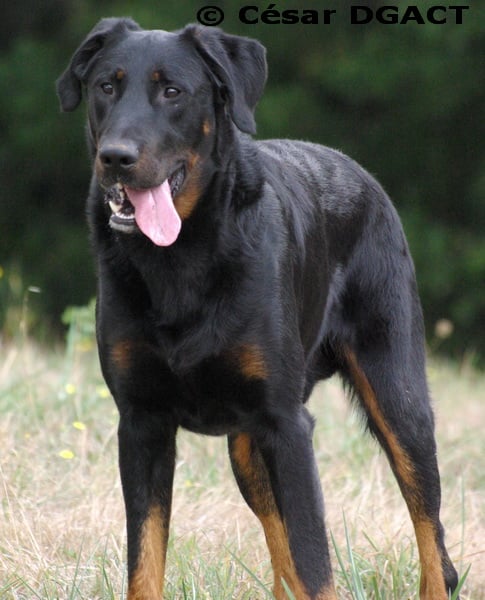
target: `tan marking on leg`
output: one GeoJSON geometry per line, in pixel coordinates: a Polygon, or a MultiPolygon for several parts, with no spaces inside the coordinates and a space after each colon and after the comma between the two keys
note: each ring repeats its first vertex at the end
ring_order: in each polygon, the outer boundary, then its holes
{"type": "Polygon", "coordinates": [[[137,567],[130,581],[127,600],[162,600],[164,583],[165,560],[168,535],[168,527],[163,518],[160,507],[156,506],[151,508],[147,518],[143,525],[140,540],[140,547],[137,567]]]}
{"type": "Polygon", "coordinates": [[[365,407],[384,439],[392,456],[396,473],[401,482],[403,495],[408,507],[415,531],[422,571],[420,595],[421,600],[447,600],[448,596],[446,591],[442,566],[442,558],[436,540],[436,533],[434,525],[426,515],[418,485],[416,481],[416,476],[412,461],[387,423],[379,407],[375,393],[366,376],[361,369],[353,352],[348,349],[345,354],[352,378],[356,387],[360,394],[365,407]]]}
{"type": "Polygon", "coordinates": [[[274,576],[274,588],[273,592],[276,600],[287,600],[288,596],[282,582],[282,578],[297,600],[336,600],[335,592],[331,583],[312,598],[307,592],[303,583],[298,576],[291,553],[286,526],[278,511],[265,466],[259,453],[255,455],[249,434],[241,433],[234,439],[231,452],[232,458],[237,465],[238,473],[244,480],[247,492],[250,497],[250,506],[262,524],[271,559],[274,576]]]}
{"type": "Polygon", "coordinates": [[[287,585],[294,595],[297,600],[305,600],[309,599],[304,587],[297,574],[289,546],[287,530],[278,513],[274,512],[268,515],[258,515],[263,527],[267,544],[271,557],[272,566],[274,574],[274,595],[277,600],[282,600],[288,598],[281,580],[284,579],[287,585]]]}
{"type": "Polygon", "coordinates": [[[421,600],[448,600],[448,595],[443,577],[442,566],[442,558],[438,547],[436,543],[435,529],[432,523],[428,520],[413,519],[419,552],[422,573],[420,585],[420,596],[421,600]]]}
{"type": "Polygon", "coordinates": [[[395,467],[398,474],[402,481],[411,489],[415,490],[416,486],[414,469],[411,461],[409,457],[401,446],[397,438],[388,425],[380,409],[374,392],[366,376],[360,367],[354,354],[349,349],[346,353],[347,362],[355,385],[360,394],[366,409],[385,440],[394,460],[395,467]]]}
{"type": "Polygon", "coordinates": [[[320,590],[316,595],[312,596],[308,593],[303,583],[298,576],[291,553],[286,526],[277,512],[271,514],[259,517],[264,529],[267,544],[271,557],[272,566],[274,573],[274,595],[277,600],[287,600],[288,596],[282,582],[283,578],[288,587],[294,595],[296,600],[337,600],[337,599],[332,581],[324,589],[320,590]]]}
{"type": "Polygon", "coordinates": [[[249,498],[249,504],[254,512],[259,517],[277,512],[277,509],[267,471],[260,454],[253,454],[251,438],[249,434],[245,433],[241,433],[234,439],[231,453],[233,461],[237,464],[238,473],[244,481],[249,498]]]}
{"type": "MultiPolygon", "coordinates": [[[[253,484],[254,475],[254,470],[251,457],[251,439],[248,433],[241,433],[234,438],[231,450],[232,458],[237,464],[239,473],[247,483],[253,484]]],[[[252,489],[253,485],[250,486],[252,489]]]]}

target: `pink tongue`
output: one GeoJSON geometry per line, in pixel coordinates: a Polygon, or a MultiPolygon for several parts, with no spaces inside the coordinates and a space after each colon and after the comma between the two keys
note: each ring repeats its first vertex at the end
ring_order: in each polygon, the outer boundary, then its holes
{"type": "Polygon", "coordinates": [[[135,219],[142,232],[155,244],[159,246],[167,246],[173,244],[177,238],[181,228],[181,220],[174,206],[169,184],[167,179],[162,185],[148,189],[133,189],[125,187],[126,192],[130,201],[135,208],[135,219]]]}

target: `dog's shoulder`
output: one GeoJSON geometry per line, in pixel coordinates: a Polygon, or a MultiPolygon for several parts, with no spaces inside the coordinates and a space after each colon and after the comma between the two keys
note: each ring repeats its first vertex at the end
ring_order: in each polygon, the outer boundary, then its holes
{"type": "Polygon", "coordinates": [[[340,214],[345,214],[357,210],[364,200],[371,202],[374,197],[385,197],[385,193],[374,177],[355,161],[340,151],[318,144],[304,141],[283,139],[256,141],[260,159],[267,179],[272,182],[280,182],[278,187],[287,189],[285,196],[296,201],[302,201],[306,198],[313,203],[317,203],[322,209],[340,214]]]}
{"type": "Polygon", "coordinates": [[[385,191],[372,175],[355,161],[340,151],[318,144],[298,140],[278,139],[254,141],[257,150],[258,162],[263,173],[266,186],[263,201],[271,205],[271,211],[276,206],[282,212],[288,229],[301,229],[305,232],[317,229],[324,233],[332,225],[337,236],[343,235],[344,229],[350,225],[354,228],[358,225],[375,219],[377,214],[384,213],[385,218],[395,221],[395,212],[385,191]]]}

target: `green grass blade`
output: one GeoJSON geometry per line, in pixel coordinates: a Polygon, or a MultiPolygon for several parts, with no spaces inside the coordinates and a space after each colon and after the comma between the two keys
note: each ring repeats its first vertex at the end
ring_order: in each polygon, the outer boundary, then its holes
{"type": "Polygon", "coordinates": [[[253,571],[237,556],[232,552],[228,550],[229,553],[232,557],[250,576],[255,582],[258,586],[265,594],[269,600],[275,600],[274,595],[269,591],[267,587],[253,571]]]}

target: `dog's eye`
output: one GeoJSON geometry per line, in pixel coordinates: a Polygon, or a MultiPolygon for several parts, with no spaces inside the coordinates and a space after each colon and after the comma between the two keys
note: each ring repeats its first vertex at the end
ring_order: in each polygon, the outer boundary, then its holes
{"type": "Polygon", "coordinates": [[[171,86],[167,86],[164,90],[163,94],[165,98],[174,98],[180,94],[180,90],[178,88],[171,86]]]}
{"type": "Polygon", "coordinates": [[[112,84],[109,82],[105,82],[101,84],[101,88],[104,93],[109,95],[113,94],[114,89],[112,84]]]}

